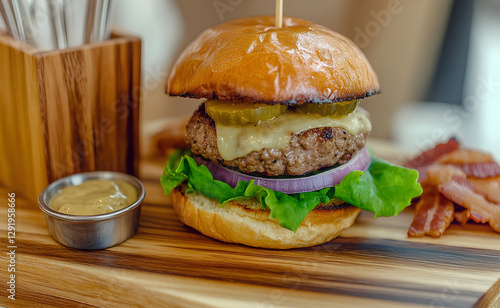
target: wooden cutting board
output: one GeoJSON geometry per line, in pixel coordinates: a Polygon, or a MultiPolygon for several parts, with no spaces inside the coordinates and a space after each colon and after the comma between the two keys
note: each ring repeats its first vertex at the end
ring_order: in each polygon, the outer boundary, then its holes
{"type": "MultiPolygon", "coordinates": [[[[133,238],[118,246],[102,251],[81,251],[64,247],[55,242],[48,233],[43,214],[36,205],[20,198],[16,198],[16,301],[8,300],[5,285],[2,289],[0,304],[7,307],[73,307],[101,306],[112,307],[136,306],[149,307],[331,307],[335,306],[384,307],[500,307],[500,234],[493,232],[488,226],[473,224],[463,227],[454,224],[441,238],[408,239],[406,233],[412,218],[412,210],[407,210],[397,217],[374,219],[370,213],[363,212],[354,225],[335,240],[316,247],[283,251],[260,249],[220,242],[206,237],[179,222],[170,204],[170,198],[164,196],[158,179],[162,171],[161,164],[144,160],[141,167],[142,179],[146,187],[147,195],[143,206],[139,231],[133,238]]],[[[378,155],[395,161],[400,157],[386,147],[375,147],[378,155]]],[[[7,214],[7,190],[0,187],[0,212],[7,214]]],[[[3,253],[0,274],[2,281],[8,281],[8,261],[3,253]]],[[[0,225],[3,240],[7,234],[6,215],[0,225]]],[[[5,250],[8,244],[4,239],[1,249],[5,250]]]]}

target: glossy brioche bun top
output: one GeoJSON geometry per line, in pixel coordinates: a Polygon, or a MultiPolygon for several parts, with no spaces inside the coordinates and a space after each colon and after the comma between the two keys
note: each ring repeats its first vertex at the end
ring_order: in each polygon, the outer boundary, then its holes
{"type": "Polygon", "coordinates": [[[171,70],[167,83],[167,93],[174,96],[240,101],[257,101],[273,103],[299,104],[305,102],[336,102],[361,98],[379,93],[379,83],[376,75],[365,56],[354,43],[345,37],[327,28],[299,18],[284,17],[282,29],[274,26],[274,17],[266,16],[240,19],[227,22],[205,31],[185,49],[171,70]]]}

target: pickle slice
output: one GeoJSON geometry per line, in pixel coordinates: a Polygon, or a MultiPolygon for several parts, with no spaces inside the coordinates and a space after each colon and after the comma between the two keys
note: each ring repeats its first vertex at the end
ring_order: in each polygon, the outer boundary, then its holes
{"type": "Polygon", "coordinates": [[[345,116],[355,111],[359,103],[359,100],[354,100],[350,101],[333,103],[306,103],[296,107],[299,112],[310,114],[318,114],[322,116],[336,116],[338,117],[345,116]]]}
{"type": "Polygon", "coordinates": [[[252,123],[258,123],[261,121],[269,120],[286,111],[287,107],[288,106],[279,104],[271,105],[262,103],[238,102],[211,100],[207,100],[205,104],[206,111],[211,118],[217,123],[224,125],[242,125],[252,123]]]}

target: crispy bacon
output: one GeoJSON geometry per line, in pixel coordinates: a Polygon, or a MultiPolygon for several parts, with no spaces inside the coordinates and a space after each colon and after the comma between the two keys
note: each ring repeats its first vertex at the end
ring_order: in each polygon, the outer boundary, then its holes
{"type": "Polygon", "coordinates": [[[456,182],[461,185],[465,187],[466,187],[472,191],[476,193],[476,191],[473,185],[466,177],[458,176],[454,176],[452,179],[452,181],[456,182]]]}
{"type": "Polygon", "coordinates": [[[456,167],[463,171],[466,175],[470,177],[482,179],[491,177],[495,177],[500,175],[500,166],[495,162],[485,162],[481,163],[477,163],[455,164],[452,165],[456,167]]]}
{"type": "Polygon", "coordinates": [[[408,232],[408,236],[422,236],[426,235],[437,236],[441,235],[453,219],[464,226],[470,220],[481,223],[488,223],[495,231],[500,232],[500,167],[489,154],[467,149],[460,149],[460,145],[455,139],[451,139],[446,143],[437,145],[434,149],[429,150],[409,161],[403,166],[416,169],[419,173],[419,180],[425,191],[416,206],[414,220],[408,232]]]}
{"type": "Polygon", "coordinates": [[[442,184],[452,181],[453,179],[460,178],[466,179],[466,174],[458,168],[452,165],[433,164],[433,165],[428,166],[426,179],[423,184],[436,186],[442,184]]]}
{"type": "Polygon", "coordinates": [[[476,179],[470,178],[469,180],[474,187],[475,191],[483,195],[489,201],[495,203],[500,204],[500,176],[492,179],[476,179]]]}
{"type": "Polygon", "coordinates": [[[432,165],[426,165],[428,166],[423,166],[412,168],[415,169],[419,173],[418,182],[421,183],[421,184],[426,182],[427,178],[428,167],[432,165]]]}
{"type": "Polygon", "coordinates": [[[433,237],[440,237],[448,227],[454,218],[454,207],[453,203],[444,197],[435,189],[425,190],[417,204],[413,221],[408,231],[408,237],[421,237],[425,235],[429,235],[433,237]]]}
{"type": "Polygon", "coordinates": [[[494,162],[494,158],[489,154],[472,150],[466,149],[457,149],[459,150],[452,151],[448,153],[443,155],[436,159],[436,162],[443,164],[463,164],[484,163],[490,163],[494,162]]]}
{"type": "Polygon", "coordinates": [[[465,208],[470,211],[470,219],[471,219],[479,223],[484,223],[489,222],[490,225],[495,231],[500,232],[500,205],[487,201],[482,195],[475,192],[472,184],[465,179],[461,179],[438,185],[438,191],[448,199],[465,208]]]}
{"type": "Polygon", "coordinates": [[[415,168],[426,166],[432,163],[441,156],[454,151],[460,148],[460,144],[453,137],[446,143],[438,144],[432,149],[426,151],[421,154],[413,159],[405,163],[404,166],[410,168],[415,168]]]}
{"type": "Polygon", "coordinates": [[[466,225],[470,218],[470,211],[471,210],[465,209],[461,211],[457,211],[457,210],[455,207],[454,218],[459,224],[463,226],[466,225]]]}

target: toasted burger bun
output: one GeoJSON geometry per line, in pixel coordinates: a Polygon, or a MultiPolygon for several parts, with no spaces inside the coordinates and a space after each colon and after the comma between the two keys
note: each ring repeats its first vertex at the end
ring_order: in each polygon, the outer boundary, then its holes
{"type": "Polygon", "coordinates": [[[269,210],[263,210],[260,204],[230,202],[223,207],[217,200],[213,200],[201,195],[187,194],[177,187],[172,193],[173,205],[181,221],[205,235],[225,242],[242,244],[255,247],[279,249],[286,249],[313,246],[327,242],[338,236],[342,231],[353,224],[361,209],[350,205],[341,208],[325,207],[315,209],[308,214],[295,233],[279,225],[277,221],[269,218],[269,210]]]}
{"type": "Polygon", "coordinates": [[[345,37],[329,29],[299,18],[285,17],[282,28],[274,27],[274,17],[252,17],[228,22],[205,31],[187,47],[174,66],[167,81],[167,93],[174,96],[239,101],[257,101],[271,103],[300,104],[306,102],[336,102],[361,98],[379,93],[379,83],[375,73],[366,58],[354,43],[345,37]]]}

